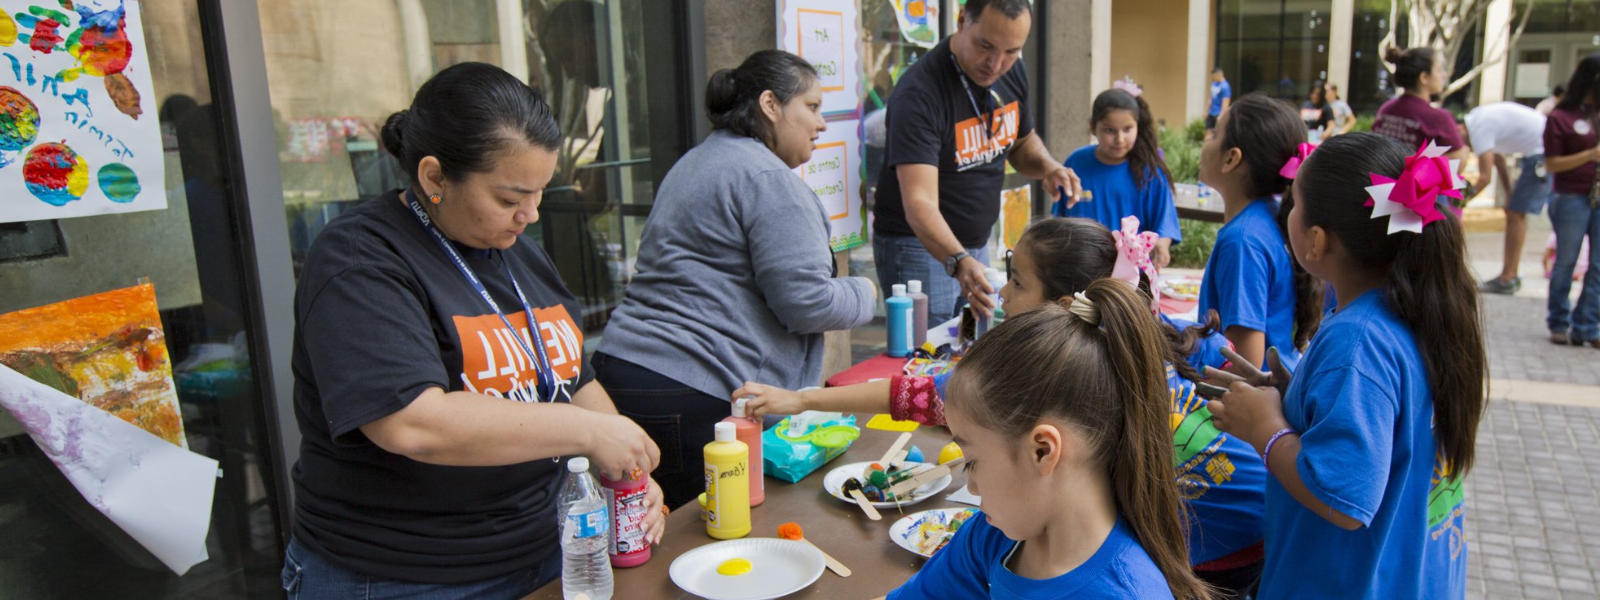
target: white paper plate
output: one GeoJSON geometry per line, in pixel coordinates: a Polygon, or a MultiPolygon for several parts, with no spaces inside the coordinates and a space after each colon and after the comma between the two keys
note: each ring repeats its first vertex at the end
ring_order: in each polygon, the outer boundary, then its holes
{"type": "Polygon", "coordinates": [[[686,592],[711,600],[768,600],[782,597],[804,589],[820,577],[826,567],[822,553],[814,547],[803,542],[769,538],[747,538],[709,544],[680,555],[669,567],[669,576],[674,583],[686,592]],[[750,572],[737,576],[728,576],[717,573],[718,567],[728,560],[747,559],[752,565],[750,572]]]}
{"type": "Polygon", "coordinates": [[[1201,281],[1193,277],[1181,276],[1167,278],[1162,278],[1160,282],[1160,289],[1163,294],[1182,300],[1198,300],[1198,293],[1190,294],[1178,290],[1175,286],[1185,284],[1194,284],[1198,286],[1201,281]]]}
{"type": "MultiPolygon", "coordinates": [[[[852,477],[860,479],[866,468],[873,463],[861,462],[840,466],[827,473],[823,481],[825,490],[831,495],[851,504],[855,503],[854,499],[844,494],[842,489],[845,482],[852,477]]],[[[881,509],[912,505],[932,497],[947,488],[952,482],[951,475],[946,475],[911,491],[908,498],[894,502],[870,502],[874,507],[881,509]]],[[[905,463],[914,465],[913,469],[923,465],[933,466],[926,463],[905,463]]]]}
{"type": "Polygon", "coordinates": [[[918,550],[918,545],[921,541],[917,526],[925,519],[935,519],[940,523],[947,523],[952,516],[963,511],[977,509],[953,507],[928,510],[906,516],[896,521],[889,530],[889,536],[895,544],[913,553],[929,558],[932,554],[925,554],[918,550]]]}

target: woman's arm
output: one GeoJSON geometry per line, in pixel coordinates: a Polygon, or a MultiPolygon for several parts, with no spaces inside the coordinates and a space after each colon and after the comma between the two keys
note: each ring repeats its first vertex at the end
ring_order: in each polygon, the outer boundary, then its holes
{"type": "Polygon", "coordinates": [[[871,320],[876,302],[874,285],[862,277],[835,277],[834,256],[829,249],[827,225],[813,192],[790,171],[757,174],[737,190],[740,219],[755,284],[770,311],[790,333],[801,335],[853,328],[871,320]]]}
{"type": "Polygon", "coordinates": [[[1600,145],[1586,150],[1563,156],[1546,156],[1545,161],[1548,172],[1553,174],[1567,172],[1581,167],[1589,162],[1600,162],[1600,145]]]}

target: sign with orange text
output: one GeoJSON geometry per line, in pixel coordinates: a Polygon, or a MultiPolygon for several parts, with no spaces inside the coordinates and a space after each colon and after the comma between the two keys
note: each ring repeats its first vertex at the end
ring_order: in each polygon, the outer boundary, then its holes
{"type": "Polygon", "coordinates": [[[830,119],[858,118],[861,99],[861,37],[859,32],[860,10],[857,0],[779,0],[778,5],[778,48],[799,55],[816,69],[823,95],[821,111],[830,119]]]}
{"type": "Polygon", "coordinates": [[[865,244],[868,239],[864,206],[862,201],[863,161],[859,120],[829,122],[826,131],[820,135],[810,161],[796,168],[796,172],[816,195],[828,216],[830,227],[830,246],[835,253],[865,244]]]}

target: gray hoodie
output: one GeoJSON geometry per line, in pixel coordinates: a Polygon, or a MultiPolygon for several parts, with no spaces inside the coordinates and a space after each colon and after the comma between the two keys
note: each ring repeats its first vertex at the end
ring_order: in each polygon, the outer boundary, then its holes
{"type": "Polygon", "coordinates": [[[791,169],[758,139],[718,130],[678,161],[663,181],[642,234],[637,271],[607,327],[598,351],[639,365],[712,396],[726,399],[746,380],[793,388],[819,384],[823,359],[823,332],[857,327],[872,319],[875,303],[872,286],[865,277],[835,277],[827,217],[817,197],[791,169]]]}

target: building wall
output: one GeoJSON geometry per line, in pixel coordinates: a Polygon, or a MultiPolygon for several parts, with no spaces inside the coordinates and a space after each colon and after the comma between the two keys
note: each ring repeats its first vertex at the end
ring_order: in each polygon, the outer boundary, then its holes
{"type": "Polygon", "coordinates": [[[1110,75],[1113,82],[1129,75],[1144,89],[1144,96],[1157,120],[1163,120],[1173,127],[1182,126],[1186,121],[1188,85],[1189,0],[1117,0],[1112,2],[1110,75]]]}

